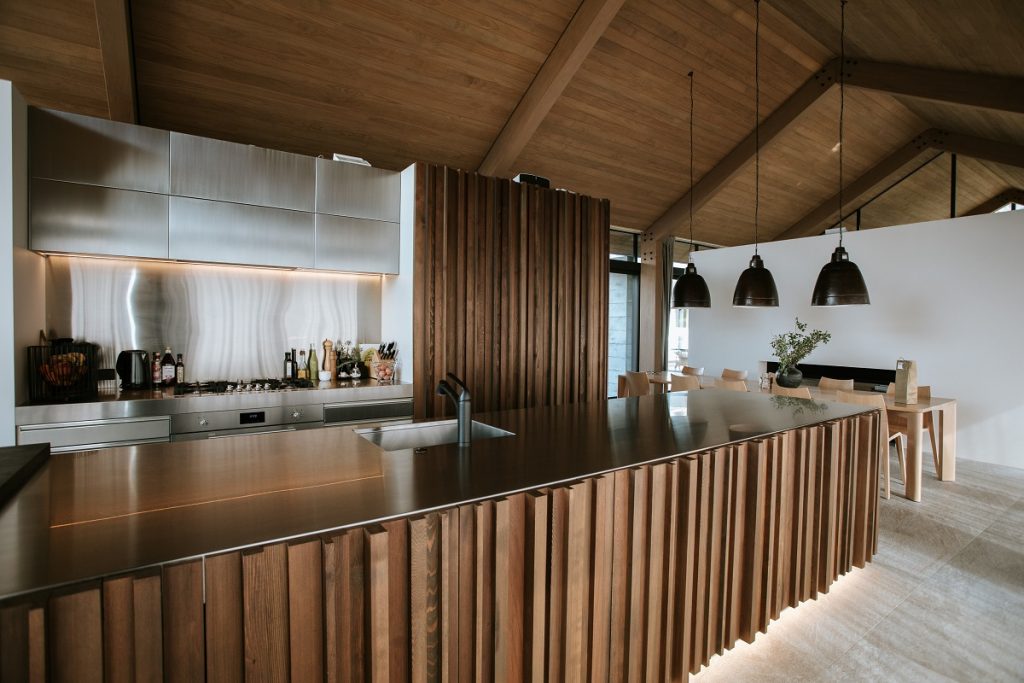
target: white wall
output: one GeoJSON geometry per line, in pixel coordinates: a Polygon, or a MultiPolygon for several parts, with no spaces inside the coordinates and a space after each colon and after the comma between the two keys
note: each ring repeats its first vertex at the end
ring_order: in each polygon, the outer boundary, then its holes
{"type": "Polygon", "coordinates": [[[918,361],[920,384],[930,384],[934,395],[958,398],[958,457],[1024,468],[1024,445],[1019,434],[1024,418],[1024,210],[849,233],[843,238],[851,259],[862,269],[873,304],[859,307],[811,308],[810,299],[816,276],[838,243],[835,235],[761,244],[760,253],[776,279],[781,306],[768,309],[733,308],[732,295],[736,280],[754,252],[751,246],[695,252],[694,261],[710,287],[713,308],[691,310],[690,365],[705,366],[707,374],[717,375],[723,367],[746,369],[755,377],[761,361],[771,359],[770,336],[791,329],[796,316],[812,327],[832,331],[832,342],[812,353],[806,363],[891,368],[900,357],[918,361]]]}
{"type": "Polygon", "coordinates": [[[399,379],[411,383],[413,376],[413,298],[415,181],[415,165],[411,165],[401,173],[400,244],[400,261],[399,276],[383,276],[382,293],[381,342],[396,341],[399,349],[399,379]]]}

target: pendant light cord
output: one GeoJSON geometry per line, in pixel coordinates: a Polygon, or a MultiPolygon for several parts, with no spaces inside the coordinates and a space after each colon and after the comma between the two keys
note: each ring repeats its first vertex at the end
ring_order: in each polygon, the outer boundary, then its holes
{"type": "Polygon", "coordinates": [[[843,188],[844,184],[843,180],[844,128],[845,90],[844,84],[845,80],[845,7],[848,0],[840,0],[841,10],[841,31],[839,77],[840,92],[839,115],[839,187],[838,197],[839,201],[838,212],[838,219],[840,239],[838,245],[842,248],[843,236],[843,188]]]}
{"type": "Polygon", "coordinates": [[[694,71],[688,73],[689,82],[690,106],[689,129],[689,215],[690,249],[692,251],[694,246],[693,237],[693,169],[694,147],[693,143],[694,123],[694,71]]]}
{"type": "Polygon", "coordinates": [[[759,0],[754,0],[755,4],[755,128],[754,132],[755,144],[755,199],[754,216],[755,238],[755,257],[758,253],[758,225],[759,203],[759,109],[759,40],[760,18],[759,0]]]}

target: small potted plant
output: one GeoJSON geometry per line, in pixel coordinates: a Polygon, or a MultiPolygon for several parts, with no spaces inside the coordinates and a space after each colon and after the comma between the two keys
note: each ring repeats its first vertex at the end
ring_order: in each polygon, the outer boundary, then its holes
{"type": "Polygon", "coordinates": [[[801,322],[796,317],[796,331],[775,335],[771,340],[772,349],[779,363],[776,375],[776,382],[781,386],[791,388],[800,386],[802,379],[802,373],[796,365],[806,358],[818,345],[830,342],[831,336],[829,332],[821,330],[814,330],[807,334],[807,324],[801,322]]]}

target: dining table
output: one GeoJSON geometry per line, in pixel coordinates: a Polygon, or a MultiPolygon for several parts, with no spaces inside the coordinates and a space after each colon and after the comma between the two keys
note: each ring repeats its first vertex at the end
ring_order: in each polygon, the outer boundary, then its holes
{"type": "MultiPolygon", "coordinates": [[[[936,441],[938,466],[937,477],[940,481],[955,481],[956,457],[956,399],[939,397],[921,398],[914,404],[897,402],[894,396],[882,393],[887,411],[904,415],[907,420],[907,438],[905,498],[920,503],[923,468],[924,416],[932,412],[935,417],[933,423],[938,433],[936,441]]],[[[647,372],[652,393],[663,393],[669,390],[673,373],[666,371],[647,372]]],[[[812,399],[837,401],[836,392],[808,385],[812,399]]],[[[720,378],[702,375],[698,378],[702,388],[712,388],[720,378]]],[[[767,393],[769,389],[761,389],[757,379],[746,379],[747,386],[752,391],[763,391],[767,393]]],[[[619,396],[625,395],[625,375],[621,373],[618,377],[619,396]]],[[[872,395],[877,392],[861,392],[872,395]]]]}

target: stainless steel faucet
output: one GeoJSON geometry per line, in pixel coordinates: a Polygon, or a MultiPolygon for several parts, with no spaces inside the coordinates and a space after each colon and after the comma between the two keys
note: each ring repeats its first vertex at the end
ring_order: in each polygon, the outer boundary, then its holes
{"type": "Polygon", "coordinates": [[[472,421],[471,410],[471,396],[466,384],[452,373],[447,373],[447,378],[439,381],[436,391],[438,395],[446,395],[452,400],[457,412],[458,446],[469,446],[471,442],[472,421]],[[460,389],[457,394],[452,382],[460,389]]]}

